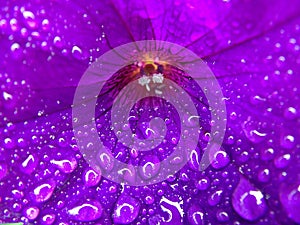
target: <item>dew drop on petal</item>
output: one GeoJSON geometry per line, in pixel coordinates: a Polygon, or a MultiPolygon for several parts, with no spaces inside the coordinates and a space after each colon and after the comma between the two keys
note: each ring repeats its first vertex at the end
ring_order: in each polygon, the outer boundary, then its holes
{"type": "Polygon", "coordinates": [[[199,158],[200,158],[197,152],[198,151],[192,150],[190,154],[190,161],[189,159],[188,163],[191,169],[195,170],[196,171],[200,170],[199,169],[199,158]]]}
{"type": "Polygon", "coordinates": [[[274,160],[275,167],[278,168],[285,168],[289,164],[291,159],[291,155],[289,154],[284,154],[284,155],[276,157],[274,160]]]}
{"type": "Polygon", "coordinates": [[[159,160],[157,156],[147,156],[142,159],[142,164],[139,170],[139,172],[142,178],[146,180],[146,179],[150,179],[157,175],[158,174],[160,169],[160,165],[159,160]]]}
{"type": "Polygon", "coordinates": [[[145,203],[149,205],[154,203],[155,198],[151,195],[147,195],[145,198],[145,203]]]}
{"type": "Polygon", "coordinates": [[[50,26],[49,25],[50,23],[48,19],[44,19],[42,22],[42,29],[46,31],[47,30],[48,30],[50,26]]]}
{"type": "Polygon", "coordinates": [[[12,193],[15,199],[21,199],[24,195],[23,191],[18,190],[14,189],[13,191],[12,189],[12,193]]]}
{"type": "Polygon", "coordinates": [[[225,222],[229,220],[229,216],[227,212],[220,210],[219,210],[216,215],[216,216],[218,220],[218,221],[223,222],[225,222]]]}
{"type": "Polygon", "coordinates": [[[233,193],[232,198],[232,204],[235,211],[243,218],[247,220],[252,221],[256,220],[264,215],[267,209],[266,201],[265,200],[263,194],[244,178],[242,177],[241,177],[239,182],[233,193]]]}
{"type": "Polygon", "coordinates": [[[91,187],[96,185],[100,182],[101,178],[100,170],[96,172],[96,171],[92,169],[89,169],[85,171],[83,175],[84,180],[85,184],[87,187],[91,187]]]}
{"type": "Polygon", "coordinates": [[[215,153],[210,155],[210,159],[212,167],[216,169],[220,169],[226,166],[227,166],[230,161],[229,155],[224,151],[222,150],[220,150],[216,152],[215,153]]]}
{"type": "Polygon", "coordinates": [[[25,211],[25,215],[29,220],[33,220],[36,219],[39,214],[40,211],[38,207],[32,206],[34,207],[28,207],[25,211]]]}
{"type": "Polygon", "coordinates": [[[135,198],[125,195],[121,195],[118,200],[115,207],[113,215],[113,219],[114,223],[121,224],[131,224],[137,217],[139,213],[140,207],[140,203],[135,198]]]}
{"type": "Polygon", "coordinates": [[[37,23],[35,19],[35,17],[33,13],[29,11],[24,11],[23,14],[23,16],[27,25],[29,25],[27,26],[31,28],[35,28],[37,27],[37,23]]]}
{"type": "Polygon", "coordinates": [[[58,48],[62,48],[63,46],[63,42],[61,38],[62,37],[57,36],[55,38],[54,36],[53,42],[54,46],[58,48]]]}
{"type": "Polygon", "coordinates": [[[35,169],[38,163],[38,161],[37,157],[31,154],[32,155],[30,155],[22,162],[20,167],[21,171],[28,174],[32,173],[35,169]]]}
{"type": "Polygon", "coordinates": [[[10,21],[10,26],[12,31],[17,31],[19,29],[19,25],[17,20],[14,18],[13,17],[10,21]]]}
{"type": "Polygon", "coordinates": [[[79,49],[79,47],[75,45],[75,46],[72,47],[72,51],[71,51],[74,58],[79,59],[83,58],[82,57],[82,51],[80,47],[79,49]]]}
{"type": "Polygon", "coordinates": [[[263,169],[259,171],[258,174],[258,180],[261,182],[268,182],[270,179],[270,170],[268,169],[263,169]]]}
{"type": "Polygon", "coordinates": [[[199,190],[205,190],[209,188],[210,184],[210,183],[209,179],[205,178],[203,178],[199,180],[196,186],[199,190]]]}
{"type": "Polygon", "coordinates": [[[17,59],[19,59],[21,57],[22,53],[22,49],[19,43],[13,43],[10,48],[11,50],[12,56],[17,59]]]}
{"type": "Polygon", "coordinates": [[[220,202],[222,195],[223,191],[221,190],[217,190],[219,191],[215,191],[208,199],[208,202],[210,206],[214,206],[218,204],[220,202]]]}
{"type": "Polygon", "coordinates": [[[267,135],[266,133],[258,132],[260,131],[253,129],[254,130],[250,130],[246,128],[243,129],[246,136],[251,142],[255,143],[259,143],[263,141],[267,135]]]}
{"type": "Polygon", "coordinates": [[[284,185],[281,187],[279,195],[280,195],[280,201],[284,208],[289,218],[293,220],[294,222],[299,223],[300,223],[300,213],[299,215],[300,209],[300,183],[299,185],[287,186],[289,185],[284,185]]]}
{"type": "Polygon", "coordinates": [[[189,224],[194,225],[204,225],[205,223],[204,219],[205,213],[200,207],[196,205],[192,205],[188,210],[187,215],[189,223],[189,224]]]}
{"type": "Polygon", "coordinates": [[[4,147],[8,149],[12,149],[16,146],[15,145],[14,141],[10,138],[5,138],[4,141],[4,147]]]}
{"type": "Polygon", "coordinates": [[[111,160],[111,156],[106,153],[101,153],[99,156],[98,161],[99,159],[99,164],[104,171],[107,172],[111,171],[112,170],[114,166],[114,162],[112,158],[111,160]]]}
{"type": "Polygon", "coordinates": [[[294,147],[294,144],[295,140],[294,136],[290,135],[285,135],[287,136],[283,136],[280,141],[281,148],[282,147],[288,149],[290,149],[294,147]]]}
{"type": "Polygon", "coordinates": [[[297,110],[293,107],[287,107],[289,108],[285,109],[284,113],[284,117],[289,120],[292,120],[296,118],[297,116],[297,110]]]}
{"type": "Polygon", "coordinates": [[[42,224],[45,225],[49,225],[53,224],[56,218],[57,217],[53,214],[46,214],[48,215],[44,215],[42,218],[42,224]]]}
{"type": "Polygon", "coordinates": [[[39,203],[40,202],[44,202],[48,200],[51,197],[54,190],[56,186],[55,182],[51,180],[38,186],[33,190],[33,197],[35,201],[39,203]]]}
{"type": "Polygon", "coordinates": [[[265,161],[272,160],[274,158],[274,154],[275,152],[273,148],[265,148],[267,149],[262,149],[261,152],[261,159],[265,161]]]}
{"type": "Polygon", "coordinates": [[[87,222],[96,220],[100,218],[102,214],[103,211],[102,206],[98,201],[93,200],[93,201],[86,202],[69,210],[68,209],[68,214],[71,219],[78,221],[87,222]]]}
{"type": "Polygon", "coordinates": [[[49,162],[52,163],[54,165],[64,173],[72,173],[75,169],[77,166],[77,162],[75,158],[69,158],[71,159],[58,160],[54,160],[54,159],[49,162]]]}

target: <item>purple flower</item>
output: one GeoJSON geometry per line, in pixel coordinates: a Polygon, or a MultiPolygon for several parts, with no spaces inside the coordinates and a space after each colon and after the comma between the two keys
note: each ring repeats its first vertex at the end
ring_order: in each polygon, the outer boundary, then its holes
{"type": "MultiPolygon", "coordinates": [[[[0,223],[21,222],[28,224],[56,224],[60,225],[89,224],[300,224],[300,143],[299,139],[300,71],[300,2],[296,0],[256,1],[213,0],[209,1],[188,0],[184,1],[65,1],[55,0],[46,2],[37,1],[5,1],[1,3],[0,18],[0,223]],[[222,147],[208,157],[212,164],[204,171],[198,171],[200,152],[191,155],[190,161],[175,174],[171,174],[165,181],[146,186],[128,186],[113,182],[96,166],[90,167],[78,146],[73,132],[72,109],[73,99],[78,83],[90,64],[106,52],[123,44],[143,40],[158,40],[171,42],[187,48],[201,57],[217,78],[223,93],[227,111],[227,127],[222,147]]],[[[124,85],[126,72],[132,72],[127,66],[120,75],[120,80],[112,80],[112,86],[124,85]]],[[[102,165],[108,170],[114,168],[108,158],[102,157],[102,165]]],[[[114,156],[125,154],[127,150],[116,144],[114,156]]],[[[159,150],[154,161],[158,161],[161,154],[169,154],[159,150]]],[[[102,141],[112,144],[112,140],[103,135],[102,141]]],[[[204,131],[199,138],[205,143],[207,136],[204,131]]],[[[136,131],[139,137],[147,139],[142,132],[136,131]]],[[[100,122],[99,133],[106,129],[100,122]]],[[[138,126],[138,121],[132,121],[131,126],[138,126]]],[[[174,139],[170,146],[176,145],[178,140],[174,139]]],[[[164,168],[154,168],[155,174],[164,168]]],[[[143,73],[154,70],[149,66],[143,73]]],[[[177,119],[173,107],[171,113],[177,119]]],[[[128,158],[120,156],[125,163],[128,158]]],[[[142,163],[148,162],[146,155],[142,163]]],[[[157,76],[155,82],[162,78],[157,76]]]]}

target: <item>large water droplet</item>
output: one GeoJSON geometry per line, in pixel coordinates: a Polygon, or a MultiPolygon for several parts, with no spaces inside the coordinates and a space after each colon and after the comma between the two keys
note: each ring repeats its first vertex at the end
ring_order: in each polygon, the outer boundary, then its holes
{"type": "Polygon", "coordinates": [[[51,197],[54,190],[56,186],[55,182],[52,180],[49,181],[40,185],[34,189],[33,193],[33,197],[36,202],[44,202],[48,200],[51,197]]]}
{"type": "Polygon", "coordinates": [[[146,179],[150,179],[158,174],[158,173],[160,169],[160,162],[157,156],[144,156],[142,160],[140,170],[139,168],[139,172],[142,178],[146,180],[146,179]]]}
{"type": "Polygon", "coordinates": [[[25,210],[25,215],[29,220],[33,220],[36,219],[39,214],[39,210],[40,212],[39,208],[35,207],[30,207],[25,210]]]}
{"type": "Polygon", "coordinates": [[[77,162],[75,158],[70,158],[72,159],[56,160],[51,160],[50,162],[53,164],[63,172],[66,173],[72,173],[75,169],[77,166],[77,162]]]}
{"type": "Polygon", "coordinates": [[[259,143],[263,141],[267,135],[266,133],[259,132],[259,131],[254,129],[252,130],[248,130],[244,129],[244,132],[246,136],[251,142],[255,143],[259,143]]]}
{"type": "Polygon", "coordinates": [[[233,193],[232,200],[232,204],[235,211],[243,218],[250,221],[253,221],[263,216],[267,209],[267,207],[266,202],[262,193],[258,190],[244,178],[242,176],[239,182],[239,183],[233,193]]]}
{"type": "Polygon", "coordinates": [[[28,174],[32,173],[35,169],[38,163],[38,162],[37,158],[33,155],[32,154],[28,156],[22,163],[20,168],[23,172],[28,174]]]}
{"type": "Polygon", "coordinates": [[[223,222],[225,222],[229,220],[229,216],[227,212],[225,211],[219,210],[216,215],[216,216],[218,220],[218,221],[223,222]]]}
{"type": "Polygon", "coordinates": [[[101,204],[97,201],[89,201],[85,203],[84,203],[69,210],[68,209],[68,213],[71,219],[78,221],[80,221],[87,222],[96,220],[100,218],[102,214],[103,210],[101,204]]]}
{"type": "Polygon", "coordinates": [[[79,46],[74,45],[72,48],[72,55],[77,59],[81,59],[82,57],[82,52],[81,48],[77,47],[79,46]]]}
{"type": "Polygon", "coordinates": [[[213,206],[217,205],[220,201],[222,196],[223,191],[221,190],[217,190],[219,191],[215,191],[208,199],[208,201],[209,205],[213,206]]]}
{"type": "Polygon", "coordinates": [[[53,224],[56,218],[57,217],[53,214],[46,214],[48,215],[44,215],[42,218],[42,224],[46,225],[50,225],[53,224]]]}
{"type": "Polygon", "coordinates": [[[291,159],[291,155],[289,154],[284,154],[284,155],[276,157],[274,161],[275,167],[278,168],[285,168],[289,164],[291,159]]]}
{"type": "Polygon", "coordinates": [[[129,196],[123,195],[124,196],[120,196],[115,207],[113,215],[113,219],[114,223],[125,224],[129,224],[133,222],[137,217],[140,209],[140,203],[134,198],[129,196]]]}
{"type": "Polygon", "coordinates": [[[210,160],[212,167],[216,169],[220,169],[226,166],[230,161],[229,155],[224,151],[223,150],[219,150],[215,152],[214,151],[211,155],[210,153],[210,160]]]}
{"type": "Polygon", "coordinates": [[[291,120],[296,118],[297,116],[297,110],[293,107],[288,107],[284,112],[284,117],[287,119],[291,120]]]}
{"type": "Polygon", "coordinates": [[[297,223],[300,223],[300,184],[298,185],[283,185],[281,189],[280,190],[280,200],[289,218],[290,218],[297,223]]]}
{"type": "Polygon", "coordinates": [[[106,153],[101,153],[99,156],[98,161],[99,159],[99,163],[101,167],[106,173],[112,170],[114,166],[114,162],[112,158],[111,160],[111,156],[106,153]]]}
{"type": "Polygon", "coordinates": [[[100,170],[96,172],[96,171],[92,169],[87,169],[89,170],[86,170],[83,176],[85,184],[85,185],[89,187],[94,186],[98,184],[100,182],[101,178],[100,170]]]}
{"type": "Polygon", "coordinates": [[[261,182],[268,182],[270,179],[270,173],[269,169],[263,169],[259,171],[257,177],[258,175],[258,180],[261,182]]]}
{"type": "Polygon", "coordinates": [[[205,212],[199,207],[195,205],[192,205],[189,209],[187,213],[189,224],[194,225],[204,225],[205,223],[204,218],[205,212]]]}
{"type": "Polygon", "coordinates": [[[290,135],[285,135],[287,136],[283,136],[280,140],[280,145],[284,148],[289,149],[293,148],[295,144],[295,140],[294,136],[290,135]]]}
{"type": "Polygon", "coordinates": [[[203,178],[199,180],[196,185],[199,190],[205,190],[210,186],[210,182],[208,178],[203,178]]]}
{"type": "Polygon", "coordinates": [[[35,15],[30,11],[24,11],[23,14],[23,16],[27,25],[29,25],[27,26],[31,28],[35,28],[37,27],[37,23],[35,19],[35,15]]]}

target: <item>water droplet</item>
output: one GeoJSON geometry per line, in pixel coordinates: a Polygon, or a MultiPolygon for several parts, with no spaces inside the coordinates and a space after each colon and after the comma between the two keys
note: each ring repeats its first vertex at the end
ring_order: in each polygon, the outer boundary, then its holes
{"type": "Polygon", "coordinates": [[[42,22],[42,29],[45,31],[49,30],[50,26],[49,25],[50,23],[48,19],[44,19],[42,22]]]}
{"type": "Polygon", "coordinates": [[[44,215],[42,218],[42,224],[46,225],[50,225],[53,224],[56,218],[57,217],[53,214],[46,214],[48,215],[44,215]]]}
{"type": "Polygon", "coordinates": [[[16,146],[15,145],[14,141],[10,138],[5,138],[4,141],[4,147],[8,149],[12,149],[16,146]]]}
{"type": "Polygon", "coordinates": [[[114,223],[125,224],[129,224],[133,222],[137,217],[139,213],[140,208],[140,204],[135,198],[125,195],[121,195],[123,196],[120,196],[116,204],[113,215],[113,219],[114,223]]]}
{"type": "Polygon", "coordinates": [[[33,220],[36,219],[39,214],[39,210],[40,212],[39,208],[35,207],[30,207],[25,210],[25,215],[29,220],[33,220]]]}
{"type": "Polygon", "coordinates": [[[75,158],[70,158],[72,159],[56,160],[51,160],[50,162],[53,164],[64,173],[72,173],[74,171],[77,166],[77,162],[75,158]]]}
{"type": "Polygon", "coordinates": [[[196,150],[192,150],[190,154],[190,161],[189,159],[188,163],[191,169],[195,170],[196,171],[200,170],[199,169],[199,156],[196,150]]]}
{"type": "Polygon", "coordinates": [[[75,46],[72,47],[72,53],[73,57],[77,59],[81,59],[82,57],[82,51],[79,47],[75,45],[75,46]]]}
{"type": "Polygon", "coordinates": [[[213,168],[218,169],[224,168],[230,161],[229,155],[224,151],[222,150],[218,150],[220,151],[217,151],[212,154],[210,154],[210,161],[213,168]]]}
{"type": "Polygon", "coordinates": [[[274,159],[274,163],[276,168],[286,168],[284,167],[288,166],[289,163],[291,159],[291,155],[289,154],[284,154],[284,155],[277,157],[274,159]]]}
{"type": "Polygon", "coordinates": [[[32,154],[30,155],[22,162],[21,167],[20,169],[25,173],[29,174],[32,173],[35,169],[38,163],[38,162],[37,158],[33,155],[32,154]]]}
{"type": "Polygon", "coordinates": [[[206,190],[210,185],[210,183],[208,179],[207,178],[203,178],[199,180],[197,184],[198,185],[196,185],[199,190],[206,190]]]}
{"type": "Polygon", "coordinates": [[[261,159],[266,161],[268,160],[272,160],[274,157],[274,149],[272,148],[268,148],[266,149],[262,149],[261,154],[261,159]]]}
{"type": "Polygon", "coordinates": [[[36,202],[44,202],[48,200],[51,197],[54,190],[56,186],[55,182],[52,180],[51,180],[46,183],[44,183],[35,188],[33,192],[33,197],[36,202]]]}
{"type": "Polygon", "coordinates": [[[13,17],[10,21],[11,30],[13,31],[17,31],[19,28],[18,21],[14,18],[13,17]]]}
{"type": "Polygon", "coordinates": [[[71,219],[78,221],[80,221],[87,222],[96,220],[100,218],[102,214],[103,210],[101,205],[98,201],[92,200],[94,201],[89,201],[73,208],[67,211],[71,219]]]}
{"type": "Polygon", "coordinates": [[[58,48],[62,48],[63,46],[63,42],[61,38],[62,37],[57,36],[55,38],[54,36],[53,42],[54,46],[58,48]]]}
{"type": "Polygon", "coordinates": [[[222,195],[223,191],[221,190],[217,190],[219,191],[215,191],[208,199],[208,202],[210,206],[214,206],[218,204],[220,202],[222,195]]]}
{"type": "Polygon", "coordinates": [[[12,190],[12,193],[15,199],[21,199],[24,195],[23,191],[18,190],[14,189],[16,190],[12,190]]]}
{"type": "Polygon", "coordinates": [[[106,153],[101,153],[99,156],[99,163],[101,167],[106,173],[111,171],[112,170],[114,166],[114,162],[111,158],[111,156],[106,153]]]}
{"type": "Polygon", "coordinates": [[[289,108],[285,109],[284,113],[284,117],[287,119],[292,120],[296,118],[297,116],[297,110],[293,107],[287,107],[289,108]]]}
{"type": "Polygon", "coordinates": [[[22,205],[19,203],[14,203],[13,205],[13,209],[15,212],[19,212],[22,208],[22,205]]]}
{"type": "Polygon", "coordinates": [[[221,210],[217,212],[216,216],[218,220],[218,221],[223,222],[225,222],[229,220],[229,216],[227,212],[221,210]]]}
{"type": "Polygon", "coordinates": [[[236,188],[233,193],[232,198],[232,204],[235,211],[243,218],[247,220],[252,221],[256,220],[262,216],[263,216],[267,209],[267,207],[266,202],[262,193],[258,190],[244,178],[242,176],[236,188]]]}
{"type": "Polygon", "coordinates": [[[199,206],[193,205],[188,209],[187,215],[188,219],[188,220],[191,225],[203,225],[205,224],[204,217],[205,213],[202,209],[201,210],[199,206]]]}
{"type": "Polygon", "coordinates": [[[158,173],[160,169],[160,165],[158,157],[154,155],[155,156],[147,156],[143,157],[141,164],[142,165],[139,170],[139,172],[142,178],[146,180],[146,179],[150,179],[158,174],[158,173]]]}
{"type": "Polygon", "coordinates": [[[300,213],[299,215],[300,209],[300,185],[287,185],[285,184],[281,187],[280,192],[280,201],[284,208],[287,213],[288,217],[292,219],[294,222],[299,223],[300,223],[300,213]]]}
{"type": "Polygon", "coordinates": [[[100,170],[96,172],[96,171],[92,169],[87,169],[89,170],[86,170],[83,176],[85,184],[85,185],[89,187],[94,186],[98,184],[100,182],[101,178],[100,170]]]}
{"type": "Polygon", "coordinates": [[[253,129],[254,130],[250,130],[246,128],[243,128],[244,132],[246,136],[251,142],[255,143],[259,143],[263,141],[267,135],[266,133],[262,133],[258,131],[253,129]]]}
{"type": "Polygon", "coordinates": [[[35,17],[33,13],[29,11],[24,11],[23,14],[23,16],[27,25],[29,25],[27,26],[31,28],[35,28],[37,27],[37,23],[35,19],[35,17]]]}
{"type": "Polygon", "coordinates": [[[262,169],[264,170],[260,170],[258,173],[258,180],[261,182],[268,182],[270,178],[270,173],[269,169],[262,169]]]}
{"type": "Polygon", "coordinates": [[[283,148],[290,149],[294,147],[295,138],[291,135],[287,135],[283,137],[282,137],[280,141],[280,144],[283,148]]]}
{"type": "MultiPolygon", "coordinates": [[[[12,44],[10,49],[11,49],[12,56],[16,59],[18,59],[22,56],[23,52],[21,47],[19,43],[14,43],[12,44]]],[[[6,95],[11,101],[12,97],[11,95],[6,95]]],[[[5,99],[7,100],[6,97],[5,99]]]]}
{"type": "Polygon", "coordinates": [[[145,199],[146,204],[150,205],[148,204],[153,204],[155,199],[152,195],[147,195],[145,198],[145,199]]]}

